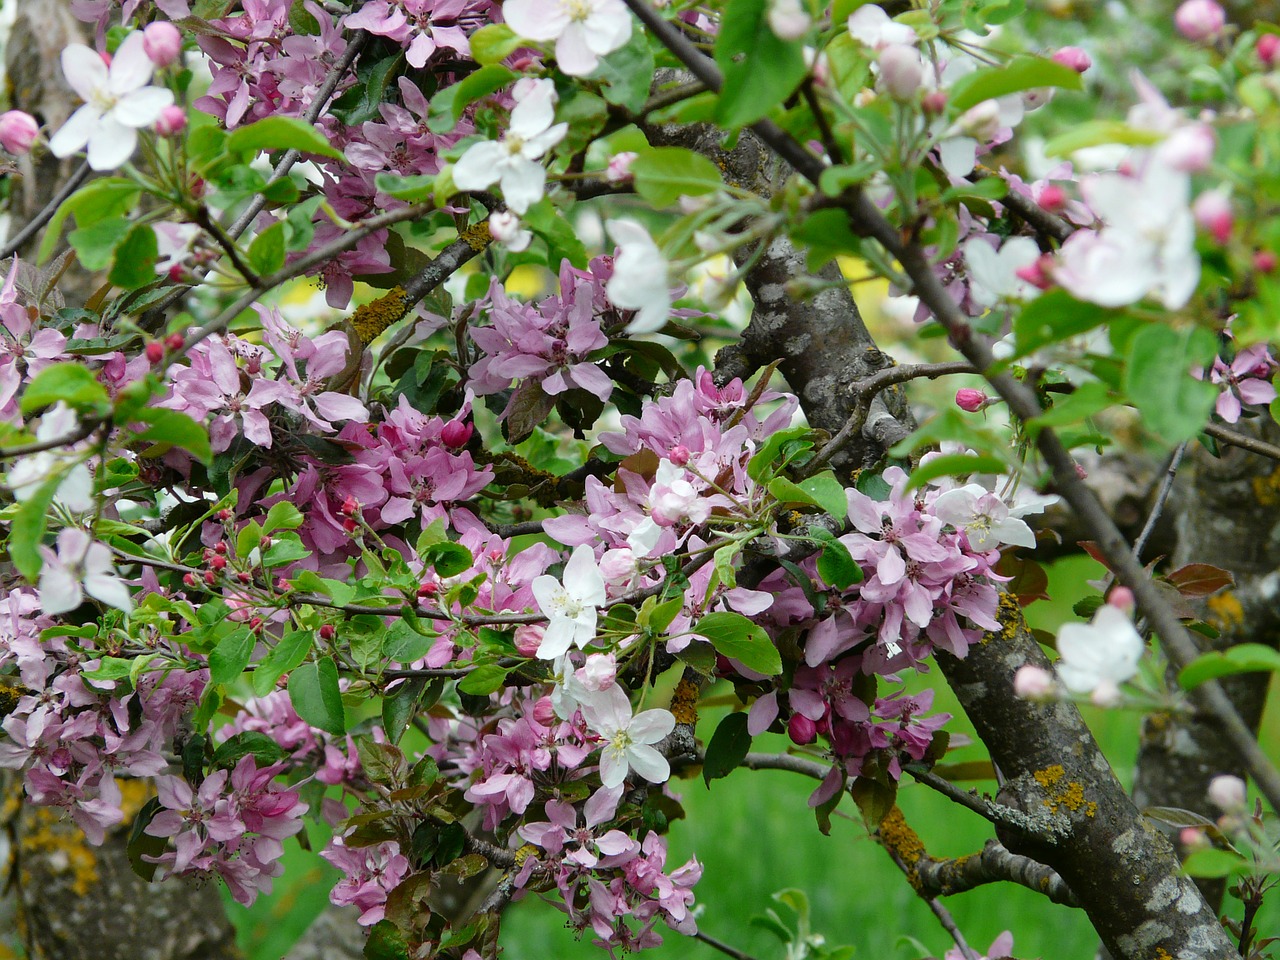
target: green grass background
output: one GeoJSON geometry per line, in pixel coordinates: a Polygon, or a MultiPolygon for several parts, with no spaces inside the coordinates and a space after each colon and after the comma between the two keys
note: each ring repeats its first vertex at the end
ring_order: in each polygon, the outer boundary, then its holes
{"type": "MultiPolygon", "coordinates": [[[[790,887],[805,891],[812,907],[812,928],[831,944],[852,944],[859,958],[910,960],[929,955],[940,957],[953,944],[925,903],[916,896],[883,850],[868,836],[851,802],[842,804],[829,837],[821,836],[805,800],[816,783],[786,772],[740,770],[706,788],[701,779],[672,781],[689,815],[671,826],[669,869],[695,855],[704,864],[704,876],[696,888],[701,930],[762,960],[784,960],[785,948],[773,935],[749,922],[774,904],[771,894],[790,887]]],[[[988,886],[944,901],[973,947],[982,952],[1002,930],[1014,930],[1016,957],[1086,960],[1093,957],[1098,942],[1082,912],[1053,904],[1013,883],[988,886]]],[[[250,960],[279,960],[324,905],[337,873],[315,855],[290,847],[288,870],[273,893],[248,910],[231,905],[241,942],[250,960]]],[[[504,914],[501,940],[506,960],[598,960],[607,954],[565,928],[563,914],[534,897],[513,906],[504,914]]],[[[956,856],[977,851],[991,834],[989,823],[906,777],[899,794],[899,804],[934,856],[956,856]]],[[[1084,581],[1099,576],[1101,568],[1086,557],[1064,560],[1051,569],[1051,601],[1039,601],[1027,610],[1032,625],[1053,631],[1071,615],[1070,603],[1081,596],[1084,581]]],[[[1130,785],[1137,746],[1137,714],[1086,709],[1086,716],[1123,783],[1130,785]]],[[[663,946],[646,954],[653,960],[708,959],[722,955],[701,943],[668,932],[663,946]]],[[[974,734],[945,684],[938,685],[934,709],[952,713],[951,734],[974,734]]],[[[976,743],[950,753],[948,760],[982,759],[984,750],[976,743]]],[[[1276,933],[1280,913],[1273,903],[1264,909],[1262,931],[1276,933]]],[[[785,750],[784,737],[758,738],[754,750],[785,750]]],[[[698,733],[708,738],[720,714],[706,712],[698,733]]],[[[1264,745],[1276,756],[1275,731],[1264,730],[1264,745]]],[[[964,784],[993,793],[994,782],[964,784]]],[[[928,686],[934,677],[919,677],[912,686],[928,686]]],[[[1227,910],[1238,917],[1240,905],[1232,903],[1227,910]]]]}

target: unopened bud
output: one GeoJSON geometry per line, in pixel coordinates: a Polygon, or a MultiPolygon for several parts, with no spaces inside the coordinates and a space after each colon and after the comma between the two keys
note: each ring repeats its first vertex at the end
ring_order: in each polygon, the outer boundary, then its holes
{"type": "Polygon", "coordinates": [[[149,363],[154,364],[160,363],[163,359],[165,351],[163,344],[153,341],[147,344],[145,348],[145,354],[149,363]]]}
{"type": "Polygon", "coordinates": [[[881,81],[885,90],[896,100],[907,101],[914,97],[924,78],[923,64],[919,52],[913,47],[895,43],[881,51],[878,59],[881,81]]]}
{"type": "Polygon", "coordinates": [[[1263,64],[1269,67],[1274,67],[1280,58],[1280,35],[1265,33],[1257,39],[1256,50],[1258,55],[1263,64]]]}
{"type": "Polygon", "coordinates": [[[1052,272],[1054,267],[1053,257],[1049,254],[1043,254],[1031,263],[1015,269],[1015,275],[1038,289],[1046,290],[1054,285],[1052,272]]]}
{"type": "Polygon", "coordinates": [[[452,420],[444,425],[441,432],[441,439],[444,444],[455,449],[464,447],[470,439],[474,430],[473,425],[456,420],[452,420]]]}
{"type": "Polygon", "coordinates": [[[811,719],[799,713],[794,713],[788,722],[787,728],[789,737],[798,745],[805,745],[813,743],[817,736],[817,724],[811,719]]]}
{"type": "Polygon", "coordinates": [[[555,713],[551,698],[547,696],[543,696],[536,701],[532,711],[533,719],[539,724],[543,726],[549,726],[555,722],[555,713]]]}
{"type": "Polygon", "coordinates": [[[1217,243],[1224,244],[1228,242],[1232,233],[1234,220],[1229,200],[1224,190],[1215,189],[1206,191],[1198,196],[1192,206],[1192,211],[1198,225],[1210,233],[1217,243]]]}
{"type": "Polygon", "coordinates": [[[1068,197],[1064,189],[1056,184],[1050,183],[1043,187],[1036,198],[1039,206],[1047,212],[1056,214],[1061,212],[1066,206],[1068,197]]]}
{"type": "Polygon", "coordinates": [[[677,466],[684,466],[689,462],[690,456],[690,451],[684,444],[679,444],[671,449],[668,457],[669,461],[677,466]]]}
{"type": "Polygon", "coordinates": [[[785,41],[793,41],[801,39],[807,34],[812,22],[810,14],[798,0],[770,0],[767,17],[770,28],[777,37],[785,41]]]}
{"type": "Polygon", "coordinates": [[[957,391],[955,398],[956,405],[964,411],[973,413],[981,411],[990,404],[991,400],[985,393],[980,390],[971,388],[964,388],[957,391]]]}
{"type": "Polygon", "coordinates": [[[1253,256],[1253,264],[1256,270],[1262,273],[1271,273],[1277,268],[1277,257],[1275,253],[1269,250],[1258,250],[1253,256]]]}
{"type": "Polygon", "coordinates": [[[166,67],[173,63],[180,57],[182,50],[182,34],[172,23],[165,21],[158,21],[150,24],[143,30],[143,49],[149,59],[158,67],[166,67]]]}
{"type": "Polygon", "coordinates": [[[162,109],[155,123],[155,130],[161,137],[169,137],[174,136],[186,128],[188,122],[186,113],[181,107],[171,104],[162,109]]]}
{"type": "Polygon", "coordinates": [[[329,624],[325,623],[319,628],[318,633],[321,640],[328,641],[333,640],[336,635],[336,629],[333,624],[329,624]]]}
{"type": "Polygon", "coordinates": [[[1133,592],[1126,586],[1115,586],[1108,595],[1106,603],[1130,615],[1135,611],[1135,598],[1133,592]]]}
{"type": "Polygon", "coordinates": [[[1088,53],[1079,47],[1068,46],[1060,49],[1052,55],[1051,59],[1059,64],[1082,74],[1092,66],[1092,61],[1088,53]]]}
{"type": "Polygon", "coordinates": [[[536,624],[524,624],[517,627],[514,636],[514,643],[521,656],[528,657],[535,657],[541,645],[545,631],[543,626],[536,624]]]}
{"type": "Polygon", "coordinates": [[[1214,0],[1185,0],[1174,13],[1174,23],[1179,32],[1188,39],[1197,42],[1201,42],[1214,39],[1220,34],[1226,24],[1226,15],[1222,6],[1214,0]]]}
{"type": "Polygon", "coordinates": [[[1245,808],[1247,801],[1246,785],[1241,778],[1231,775],[1218,775],[1211,780],[1208,789],[1208,799],[1216,806],[1226,812],[1238,811],[1245,808]]]}
{"type": "Polygon", "coordinates": [[[183,577],[183,582],[185,586],[192,588],[197,587],[199,582],[195,574],[188,572],[183,577]]]}
{"type": "Polygon", "coordinates": [[[1090,701],[1096,706],[1103,708],[1110,708],[1119,705],[1122,699],[1122,695],[1119,687],[1115,681],[1109,678],[1101,678],[1089,697],[1090,701]]]}
{"type": "Polygon", "coordinates": [[[0,115],[0,146],[13,155],[24,155],[29,152],[38,134],[39,127],[34,117],[24,111],[10,110],[0,115]]]}
{"type": "Polygon", "coordinates": [[[922,100],[922,106],[925,112],[932,115],[940,115],[945,111],[948,101],[947,94],[941,90],[932,90],[925,94],[922,100]]]}
{"type": "Polygon", "coordinates": [[[1055,691],[1055,684],[1052,674],[1043,668],[1032,664],[1025,664],[1015,673],[1013,687],[1015,695],[1021,699],[1035,701],[1040,701],[1052,698],[1055,691]]]}

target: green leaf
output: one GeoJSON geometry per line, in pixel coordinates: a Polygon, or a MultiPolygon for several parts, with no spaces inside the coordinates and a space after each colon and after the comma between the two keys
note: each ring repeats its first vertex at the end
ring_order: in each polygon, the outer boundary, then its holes
{"type": "Polygon", "coordinates": [[[213,763],[216,768],[232,769],[245,755],[253,755],[261,767],[270,765],[284,759],[288,754],[278,743],[265,734],[257,731],[243,731],[232,736],[218,747],[214,754],[213,763]]]}
{"type": "Polygon", "coordinates": [[[383,697],[382,704],[382,712],[383,728],[392,744],[398,744],[409,723],[416,712],[423,693],[429,681],[423,677],[414,677],[405,681],[393,692],[383,697]]]}
{"type": "Polygon", "coordinates": [[[310,653],[315,636],[311,630],[294,630],[286,633],[260,662],[255,669],[252,676],[252,685],[256,696],[264,697],[274,689],[279,678],[302,664],[310,653]]]}
{"type": "Polygon", "coordinates": [[[1188,876],[1204,878],[1221,878],[1250,872],[1250,863],[1237,853],[1214,848],[1193,850],[1185,859],[1182,866],[1182,872],[1188,876]]]}
{"type": "Polygon", "coordinates": [[[823,549],[816,562],[817,572],[824,582],[838,590],[844,590],[856,583],[862,582],[864,576],[861,568],[854,560],[845,545],[838,540],[832,539],[824,542],[823,549]]]}
{"type": "Polygon", "coordinates": [[[701,155],[682,147],[660,147],[645,151],[637,156],[630,166],[636,191],[646,200],[657,208],[674,205],[683,196],[698,196],[713,192],[722,186],[720,172],[712,161],[701,155]]]}
{"type": "Polygon", "coordinates": [[[458,683],[457,688],[460,692],[475,695],[486,695],[496,692],[505,685],[506,679],[511,670],[494,664],[484,664],[475,668],[458,683]]]}
{"type": "Polygon", "coordinates": [[[389,626],[384,642],[383,655],[387,660],[404,664],[412,663],[426,656],[434,643],[435,635],[424,635],[416,631],[403,619],[389,626]]]}
{"type": "Polygon", "coordinates": [[[958,111],[962,112],[984,101],[1027,90],[1048,87],[1076,90],[1084,89],[1082,79],[1076,71],[1046,58],[1020,55],[1003,66],[979,70],[959,79],[952,87],[950,105],[958,111]]]}
{"type": "Polygon", "coordinates": [[[157,813],[164,809],[158,797],[150,797],[135,816],[132,823],[126,852],[133,871],[146,882],[150,883],[159,864],[143,859],[144,856],[156,858],[162,856],[168,845],[167,838],[153,836],[146,833],[146,828],[157,813]]]}
{"type": "Polygon", "coordinates": [[[848,501],[846,489],[830,470],[819,474],[801,481],[798,485],[801,489],[810,494],[826,513],[839,521],[843,521],[847,518],[848,501]]]}
{"type": "Polygon", "coordinates": [[[8,548],[10,558],[20,573],[30,581],[34,581],[42,569],[43,558],[38,549],[44,538],[53,500],[63,477],[60,472],[45,480],[21,505],[11,521],[8,548]]]}
{"type": "Polygon", "coordinates": [[[782,672],[782,664],[779,652],[763,629],[742,615],[727,611],[707,614],[692,628],[692,632],[707,638],[718,652],[729,658],[737,660],[749,669],[766,676],[776,676],[782,672]]]}
{"type": "Polygon", "coordinates": [[[130,290],[136,289],[156,280],[155,264],[158,258],[158,246],[155,232],[150,225],[137,224],[130,229],[123,241],[115,247],[112,268],[108,278],[110,282],[123,289],[130,290]]]}
{"type": "Polygon", "coordinates": [[[292,704],[299,717],[309,724],[337,736],[345,734],[346,726],[336,665],[331,658],[325,657],[316,661],[305,663],[292,671],[288,683],[288,690],[292,704]]]}
{"type": "Polygon", "coordinates": [[[1008,465],[1000,458],[988,455],[958,454],[945,454],[933,458],[927,463],[913,470],[905,487],[906,492],[918,488],[936,478],[946,476],[967,476],[978,473],[1004,473],[1008,465]]]}
{"type": "Polygon", "coordinates": [[[1203,427],[1219,393],[1218,386],[1192,377],[1190,370],[1193,366],[1209,367],[1216,350],[1216,341],[1212,334],[1201,328],[1174,329],[1161,322],[1145,326],[1133,337],[1128,350],[1125,388],[1130,399],[1142,414],[1143,425],[1169,444],[1176,444],[1194,437],[1203,427]]]}
{"type": "Polygon", "coordinates": [[[1079,424],[1112,404],[1114,401],[1106,384],[1096,381],[1090,381],[1080,385],[1070,394],[1063,396],[1053,395],[1053,405],[1042,415],[1027,422],[1028,429],[1033,432],[1046,427],[1059,427],[1079,424]]]}
{"type": "Polygon", "coordinates": [[[286,222],[280,219],[258,234],[251,243],[248,253],[248,260],[250,268],[261,277],[275,273],[284,266],[286,251],[286,222]]]}
{"type": "Polygon", "coordinates": [[[343,154],[332,146],[323,133],[302,119],[282,116],[270,116],[245,126],[240,126],[230,133],[227,139],[227,149],[232,152],[245,153],[255,153],[263,151],[298,150],[304,154],[314,154],[337,160],[344,160],[343,154]]]}
{"type": "Polygon", "coordinates": [[[454,542],[445,541],[429,546],[422,556],[423,561],[433,567],[442,578],[453,577],[469,569],[474,564],[474,559],[466,547],[454,542]]]}
{"type": "MultiPolygon", "coordinates": [[[[645,32],[633,29],[628,42],[602,59],[592,78],[603,81],[603,95],[608,102],[621,106],[633,113],[639,113],[647,101],[654,78],[655,60],[645,32]]],[[[472,42],[474,54],[474,34],[472,42]]]]}
{"type": "Polygon", "coordinates": [[[87,367],[77,363],[60,363],[46,368],[39,373],[28,386],[22,396],[21,409],[22,413],[30,413],[63,400],[70,406],[81,409],[107,403],[109,398],[106,388],[87,367]]]}
{"type": "Polygon", "coordinates": [[[1201,655],[1185,667],[1178,675],[1179,685],[1184,689],[1190,689],[1210,679],[1247,672],[1262,672],[1280,670],[1280,652],[1270,647],[1255,643],[1234,645],[1222,651],[1212,651],[1201,655]]]}
{"type": "Polygon", "coordinates": [[[482,67],[459,82],[442,88],[430,99],[428,127],[434,133],[448,133],[452,130],[468,105],[503,88],[515,78],[515,74],[505,66],[495,64],[482,67]]]}
{"type": "Polygon", "coordinates": [[[73,231],[68,237],[68,241],[75,250],[81,266],[90,271],[98,271],[104,269],[111,263],[117,246],[132,229],[132,223],[125,219],[101,221],[90,226],[73,231]]]}
{"type": "Polygon", "coordinates": [[[306,548],[295,534],[291,533],[275,538],[270,547],[263,552],[261,562],[264,567],[280,566],[303,559],[311,555],[311,551],[306,548]]]}
{"type": "Polygon", "coordinates": [[[758,121],[789,97],[807,73],[801,42],[781,40],[768,24],[769,0],[729,0],[721,21],[714,49],[714,57],[724,76],[716,111],[717,120],[726,127],[741,127],[758,121]]]}
{"type": "Polygon", "coordinates": [[[204,426],[185,413],[169,409],[153,407],[144,409],[136,416],[149,427],[138,435],[138,439],[160,444],[166,444],[186,451],[194,458],[206,464],[210,463],[213,456],[207,431],[204,426]]]}
{"type": "Polygon", "coordinates": [[[256,636],[246,627],[240,627],[220,641],[209,655],[210,680],[215,684],[230,684],[241,676],[248,664],[257,642],[256,636]]]}
{"type": "Polygon", "coordinates": [[[483,66],[496,65],[525,43],[507,24],[487,24],[468,37],[472,58],[483,66]]]}
{"type": "Polygon", "coordinates": [[[104,220],[123,221],[131,213],[141,194],[140,186],[134,181],[122,178],[104,178],[93,181],[73,194],[59,208],[45,229],[42,241],[36,256],[36,262],[43,265],[56,247],[64,223],[69,216],[74,215],[77,227],[84,228],[104,220]]]}
{"type": "Polygon", "coordinates": [[[793,460],[802,453],[812,448],[811,431],[806,427],[800,426],[785,429],[772,434],[762,448],[749,460],[747,471],[750,478],[759,482],[767,475],[772,476],[777,475],[793,460]]]}
{"type": "Polygon", "coordinates": [[[706,749],[703,767],[703,779],[708,788],[713,780],[725,777],[742,763],[750,749],[752,738],[748,730],[748,715],[744,712],[737,712],[726,715],[716,729],[706,749]]]}
{"type": "Polygon", "coordinates": [[[792,481],[784,477],[776,477],[768,483],[767,488],[770,494],[781,503],[798,503],[816,507],[821,507],[820,503],[814,496],[792,481]]]}
{"type": "Polygon", "coordinates": [[[1043,148],[1047,157],[1068,156],[1081,149],[1106,144],[1117,144],[1145,146],[1160,142],[1166,135],[1152,130],[1134,128],[1123,122],[1106,120],[1093,120],[1078,124],[1048,141],[1043,148]]]}
{"type": "Polygon", "coordinates": [[[270,508],[263,522],[263,531],[269,532],[279,529],[296,529],[301,526],[304,521],[303,515],[295,505],[287,501],[280,501],[270,508]]]}
{"type": "Polygon", "coordinates": [[[430,198],[435,190],[436,178],[433,174],[402,176],[382,172],[375,175],[375,185],[378,191],[407,202],[420,202],[430,198]]]}
{"type": "Polygon", "coordinates": [[[1063,341],[1092,329],[1120,315],[1119,311],[1076,300],[1063,289],[1049,290],[1032,301],[1017,314],[1013,324],[1017,349],[1015,359],[1023,357],[1046,345],[1063,341]]]}

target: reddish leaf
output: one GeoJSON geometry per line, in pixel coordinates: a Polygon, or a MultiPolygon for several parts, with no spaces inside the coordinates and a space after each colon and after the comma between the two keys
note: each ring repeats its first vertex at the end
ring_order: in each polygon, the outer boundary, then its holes
{"type": "Polygon", "coordinates": [[[1078,541],[1078,545],[1090,556],[1097,561],[1105,566],[1109,570],[1111,569],[1110,565],[1096,543],[1092,541],[1078,541]]]}
{"type": "Polygon", "coordinates": [[[1005,553],[996,566],[996,573],[1012,578],[1005,586],[1005,590],[1017,597],[1019,604],[1024,607],[1039,599],[1050,599],[1047,593],[1048,581],[1047,574],[1041,565],[1035,561],[1012,553],[1005,553]]]}
{"type": "Polygon", "coordinates": [[[1167,575],[1167,580],[1174,585],[1183,596],[1200,598],[1209,596],[1218,591],[1234,585],[1234,578],[1231,572],[1212,565],[1192,562],[1167,575]]]}

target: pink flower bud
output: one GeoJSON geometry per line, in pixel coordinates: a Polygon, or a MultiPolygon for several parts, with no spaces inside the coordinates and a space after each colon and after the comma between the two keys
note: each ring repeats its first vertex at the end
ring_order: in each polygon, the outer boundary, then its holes
{"type": "Polygon", "coordinates": [[[1179,840],[1183,847],[1190,849],[1194,849],[1208,846],[1207,839],[1202,831],[1194,827],[1184,827],[1179,834],[1179,840]]]}
{"type": "Polygon", "coordinates": [[[1210,167],[1216,147],[1216,138],[1212,129],[1208,124],[1197,123],[1175,129],[1158,149],[1159,156],[1167,164],[1175,169],[1189,173],[1202,173],[1210,167]]]}
{"type": "Polygon", "coordinates": [[[981,411],[991,402],[989,397],[980,390],[971,388],[964,388],[957,391],[955,398],[956,405],[964,411],[973,413],[981,411]]]}
{"type": "Polygon", "coordinates": [[[182,51],[182,35],[173,24],[166,21],[158,21],[150,24],[143,30],[143,48],[148,58],[159,68],[166,67],[178,60],[182,51]]]}
{"type": "Polygon", "coordinates": [[[1069,46],[1060,49],[1052,55],[1052,61],[1082,74],[1092,66],[1092,61],[1088,53],[1079,47],[1069,46]]]}
{"type": "Polygon", "coordinates": [[[1174,16],[1174,23],[1179,32],[1189,40],[1200,42],[1213,39],[1222,31],[1226,21],[1226,14],[1221,5],[1213,0],[1186,0],[1178,8],[1174,16]]]}
{"type": "Polygon", "coordinates": [[[524,624],[517,627],[514,637],[515,646],[521,655],[525,657],[535,657],[541,644],[545,630],[543,626],[535,624],[524,624]]]}
{"type": "Polygon", "coordinates": [[[1203,193],[1193,202],[1192,210],[1197,224],[1210,233],[1217,243],[1224,244],[1230,239],[1233,227],[1233,216],[1229,200],[1224,190],[1214,189],[1203,193]]]}
{"type": "Polygon", "coordinates": [[[947,95],[945,91],[937,90],[932,90],[925,94],[922,100],[922,107],[926,113],[934,115],[940,115],[945,111],[948,100],[947,95]]]}
{"type": "Polygon", "coordinates": [[[1049,254],[1043,254],[1033,262],[1015,270],[1015,275],[1019,278],[1042,290],[1047,290],[1054,285],[1052,273],[1054,266],[1053,256],[1049,254]]]}
{"type": "Polygon", "coordinates": [[[1258,250],[1253,257],[1253,262],[1255,269],[1262,273],[1271,273],[1277,268],[1277,258],[1276,254],[1269,250],[1258,250]]]}
{"type": "Polygon", "coordinates": [[[1073,466],[1078,479],[1083,480],[1087,479],[1089,475],[1087,470],[1083,465],[1076,461],[1073,466]]]}
{"type": "Polygon", "coordinates": [[[879,56],[880,78],[884,88],[894,100],[907,101],[913,98],[922,83],[924,75],[923,66],[919,52],[913,47],[900,44],[894,44],[882,50],[879,56]]]}
{"type": "Polygon", "coordinates": [[[608,182],[618,184],[630,182],[632,178],[630,171],[631,164],[637,158],[637,153],[630,151],[624,151],[616,154],[609,160],[605,173],[605,178],[608,182]]]}
{"type": "Polygon", "coordinates": [[[1015,673],[1013,687],[1015,695],[1021,699],[1035,701],[1046,700],[1053,696],[1055,689],[1054,677],[1049,672],[1041,667],[1030,664],[1025,664],[1015,673]]]}
{"type": "Polygon", "coordinates": [[[1117,586],[1112,589],[1107,598],[1107,603],[1127,614],[1133,614],[1135,607],[1135,597],[1131,590],[1124,586],[1117,586]]]}
{"type": "Polygon", "coordinates": [[[1045,185],[1039,192],[1037,203],[1044,210],[1051,213],[1059,213],[1065,208],[1068,198],[1064,189],[1056,184],[1051,183],[1045,185]]]}
{"type": "Polygon", "coordinates": [[[441,431],[441,440],[445,445],[455,449],[465,446],[474,432],[474,428],[472,424],[456,420],[452,420],[445,424],[441,431]]]}
{"type": "Polygon", "coordinates": [[[788,734],[794,743],[798,745],[805,745],[815,742],[817,735],[817,725],[814,721],[800,713],[794,713],[788,723],[788,734]]]}
{"type": "Polygon", "coordinates": [[[555,711],[550,697],[545,696],[540,698],[535,702],[532,713],[534,721],[543,726],[549,726],[555,722],[555,711]]]}
{"type": "Polygon", "coordinates": [[[1272,68],[1280,57],[1280,35],[1265,33],[1258,38],[1256,46],[1257,53],[1263,64],[1272,68]]]}
{"type": "Polygon", "coordinates": [[[1223,810],[1228,812],[1241,810],[1246,806],[1247,798],[1246,786],[1243,780],[1238,777],[1230,775],[1218,775],[1211,780],[1208,789],[1208,799],[1216,806],[1223,810]]]}
{"type": "Polygon", "coordinates": [[[174,104],[170,104],[162,109],[160,115],[155,124],[156,133],[163,137],[170,137],[176,135],[187,127],[187,115],[182,108],[174,104]]]}
{"type": "Polygon", "coordinates": [[[677,444],[670,452],[668,457],[669,461],[677,466],[685,466],[688,462],[690,458],[690,451],[684,444],[677,444]]]}
{"type": "Polygon", "coordinates": [[[12,155],[24,155],[29,152],[38,134],[39,127],[35,119],[28,113],[18,110],[10,110],[0,115],[0,145],[12,155]]]}

